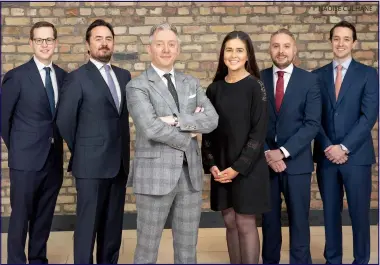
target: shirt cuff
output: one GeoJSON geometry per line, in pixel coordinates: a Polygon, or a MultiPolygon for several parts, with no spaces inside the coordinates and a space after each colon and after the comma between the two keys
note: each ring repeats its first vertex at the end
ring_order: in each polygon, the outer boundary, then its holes
{"type": "Polygon", "coordinates": [[[284,154],[285,158],[288,158],[290,155],[288,151],[283,147],[280,147],[281,150],[284,154]]]}
{"type": "Polygon", "coordinates": [[[347,147],[342,144],[340,144],[341,147],[343,151],[347,152],[348,154],[349,152],[350,151],[346,148],[347,147]]]}

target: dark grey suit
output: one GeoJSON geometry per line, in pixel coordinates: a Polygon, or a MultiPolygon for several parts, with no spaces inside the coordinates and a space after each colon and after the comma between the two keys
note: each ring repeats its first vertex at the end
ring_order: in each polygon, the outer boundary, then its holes
{"type": "MultiPolygon", "coordinates": [[[[107,84],[96,66],[91,61],[69,74],[63,90],[58,110],[57,123],[59,129],[71,152],[69,167],[76,179],[77,197],[77,221],[74,236],[74,263],[93,263],[92,257],[95,235],[97,239],[97,263],[117,263],[121,241],[122,226],[127,178],[129,171],[129,139],[130,141],[128,114],[125,99],[125,91],[121,88],[121,97],[120,112],[118,111],[107,84]]],[[[124,89],[130,78],[130,73],[126,70],[113,66],[112,67],[120,87],[124,89]]]]}
{"type": "Polygon", "coordinates": [[[137,218],[137,245],[135,253],[134,263],[155,263],[162,231],[170,210],[173,216],[172,224],[174,243],[174,263],[196,263],[196,247],[202,199],[201,195],[203,180],[200,150],[196,138],[192,138],[190,133],[209,133],[217,127],[218,121],[218,115],[199,84],[197,79],[179,72],[175,72],[174,77],[179,101],[180,111],[179,113],[174,100],[167,87],[155,70],[151,67],[139,76],[128,83],[126,90],[129,111],[136,128],[136,137],[135,156],[131,175],[133,179],[133,189],[136,194],[137,218]],[[178,117],[180,128],[171,126],[163,122],[159,117],[172,115],[174,112],[178,117]],[[204,106],[204,112],[193,114],[197,106],[204,106]],[[183,164],[186,156],[187,165],[183,164]]]}

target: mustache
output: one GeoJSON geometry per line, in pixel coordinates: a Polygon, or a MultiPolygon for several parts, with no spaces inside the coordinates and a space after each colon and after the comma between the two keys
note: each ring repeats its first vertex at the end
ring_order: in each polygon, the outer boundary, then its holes
{"type": "Polygon", "coordinates": [[[104,47],[99,48],[99,50],[111,50],[106,46],[102,46],[104,47]]]}

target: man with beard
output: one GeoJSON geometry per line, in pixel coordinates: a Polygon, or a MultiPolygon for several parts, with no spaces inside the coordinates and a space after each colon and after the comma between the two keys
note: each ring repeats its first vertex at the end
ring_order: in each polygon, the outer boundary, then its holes
{"type": "Polygon", "coordinates": [[[261,75],[264,82],[269,100],[269,120],[266,140],[265,153],[271,176],[271,211],[263,215],[263,245],[262,258],[264,264],[279,263],[282,242],[281,227],[281,192],[284,196],[289,219],[290,241],[290,264],[298,263],[311,264],[309,218],[311,177],[314,167],[312,157],[311,142],[317,134],[320,128],[321,112],[321,106],[320,89],[316,75],[296,67],[292,63],[297,51],[295,40],[291,32],[286,29],[281,29],[270,36],[270,53],[273,63],[273,67],[263,70],[261,75]]]}
{"type": "Polygon", "coordinates": [[[93,251],[95,236],[97,241],[96,262],[104,264],[117,264],[121,239],[126,186],[129,169],[130,141],[128,114],[126,103],[125,88],[130,79],[130,73],[126,70],[122,69],[110,64],[110,60],[114,49],[114,32],[112,26],[103,20],[96,20],[88,28],[86,34],[86,44],[90,58],[89,62],[78,69],[69,74],[64,86],[57,114],[57,125],[71,153],[68,171],[71,171],[76,180],[77,198],[77,221],[74,234],[74,263],[87,264],[93,263],[93,251]]]}
{"type": "Polygon", "coordinates": [[[24,64],[7,72],[3,80],[2,86],[1,117],[2,137],[9,152],[8,164],[10,169],[10,200],[12,208],[8,231],[8,264],[26,264],[25,246],[27,234],[29,234],[28,259],[29,263],[38,263],[42,264],[48,262],[46,249],[54,213],[57,197],[63,181],[63,141],[55,124],[56,104],[60,99],[59,95],[66,73],[63,69],[52,63],[54,51],[58,44],[56,28],[50,23],[43,20],[34,24],[31,29],[29,43],[34,53],[33,58],[24,64]]]}
{"type": "Polygon", "coordinates": [[[375,155],[371,132],[378,117],[379,99],[379,90],[378,75],[376,69],[358,62],[352,58],[352,51],[356,44],[357,36],[355,26],[345,20],[333,26],[330,32],[330,39],[334,56],[333,62],[314,71],[321,78],[321,92],[323,105],[322,114],[322,127],[315,141],[314,157],[317,164],[317,179],[323,203],[325,232],[326,237],[324,254],[327,264],[342,264],[342,233],[341,214],[343,206],[344,190],[346,193],[348,207],[352,223],[354,259],[353,264],[368,264],[370,257],[370,221],[369,217],[372,185],[371,180],[371,165],[376,163],[375,155]]]}

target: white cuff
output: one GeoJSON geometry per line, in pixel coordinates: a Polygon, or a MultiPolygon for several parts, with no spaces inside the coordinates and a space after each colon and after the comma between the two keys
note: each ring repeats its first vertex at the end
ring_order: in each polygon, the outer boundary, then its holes
{"type": "Polygon", "coordinates": [[[290,156],[290,155],[288,151],[283,147],[280,147],[281,150],[284,154],[286,159],[287,158],[290,156]]]}
{"type": "Polygon", "coordinates": [[[349,150],[342,144],[340,144],[341,147],[343,151],[347,152],[348,154],[349,152],[349,150]]]}

